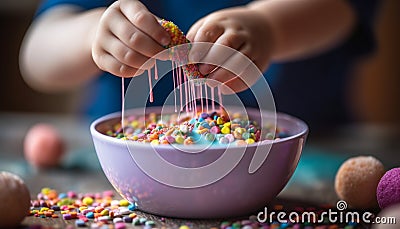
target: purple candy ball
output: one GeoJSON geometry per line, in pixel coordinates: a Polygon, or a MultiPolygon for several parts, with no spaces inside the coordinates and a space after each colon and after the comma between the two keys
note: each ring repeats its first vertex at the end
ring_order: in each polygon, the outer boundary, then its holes
{"type": "Polygon", "coordinates": [[[400,168],[394,168],[388,171],[387,171],[381,179],[378,185],[377,190],[377,198],[380,208],[383,209],[391,205],[398,203],[400,203],[400,168]]]}

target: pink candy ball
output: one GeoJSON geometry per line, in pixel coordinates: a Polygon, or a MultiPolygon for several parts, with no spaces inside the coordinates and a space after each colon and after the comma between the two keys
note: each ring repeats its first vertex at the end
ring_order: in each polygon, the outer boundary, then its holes
{"type": "Polygon", "coordinates": [[[30,129],[25,137],[24,142],[24,151],[25,157],[29,163],[33,166],[39,168],[44,168],[58,166],[64,153],[64,142],[57,130],[52,125],[46,124],[40,123],[42,124],[37,124],[30,129]]]}
{"type": "Polygon", "coordinates": [[[400,168],[394,168],[388,171],[387,171],[381,179],[378,185],[377,190],[377,198],[380,208],[382,209],[394,204],[399,203],[400,203],[400,168]]]}

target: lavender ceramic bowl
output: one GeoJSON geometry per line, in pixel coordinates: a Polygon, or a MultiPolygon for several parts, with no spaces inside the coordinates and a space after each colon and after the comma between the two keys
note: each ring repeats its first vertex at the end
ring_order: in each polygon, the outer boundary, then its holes
{"type": "MultiPolygon", "coordinates": [[[[262,143],[258,146],[250,145],[242,149],[244,154],[229,172],[219,179],[206,185],[200,185],[196,187],[182,187],[167,184],[151,177],[152,172],[163,174],[166,181],[180,183],[182,178],[172,169],[158,165],[153,154],[161,155],[162,159],[180,167],[191,168],[197,168],[207,166],[226,154],[231,155],[240,147],[232,147],[232,153],[222,147],[211,147],[201,152],[192,153],[179,150],[169,145],[151,146],[153,145],[125,141],[109,137],[104,134],[111,126],[120,121],[120,113],[115,113],[103,117],[93,122],[90,128],[97,154],[103,170],[108,179],[117,191],[125,198],[131,202],[136,202],[140,210],[163,216],[185,218],[212,218],[240,216],[256,212],[261,209],[278,195],[287,183],[297,166],[308,131],[307,125],[300,120],[285,114],[276,114],[277,126],[288,130],[290,137],[262,143]],[[249,173],[249,165],[255,156],[256,148],[261,146],[270,149],[269,154],[257,170],[249,173]],[[143,168],[153,168],[150,172],[143,168]]],[[[201,174],[194,178],[186,177],[184,181],[190,180],[194,182],[203,178],[201,174]]],[[[129,112],[134,114],[135,110],[129,112]]],[[[252,113],[250,108],[250,118],[252,113]]]]}

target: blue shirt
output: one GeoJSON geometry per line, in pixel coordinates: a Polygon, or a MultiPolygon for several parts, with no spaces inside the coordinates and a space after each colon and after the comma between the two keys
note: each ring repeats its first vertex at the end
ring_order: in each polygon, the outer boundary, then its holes
{"type": "MultiPolygon", "coordinates": [[[[312,128],[316,129],[346,122],[352,119],[346,90],[351,79],[350,71],[357,58],[370,52],[375,47],[372,31],[372,24],[377,3],[373,0],[349,0],[358,18],[358,23],[350,37],[335,48],[322,54],[305,59],[286,63],[273,64],[265,74],[274,96],[277,111],[288,113],[305,120],[312,128]]],[[[152,1],[141,1],[156,15],[172,21],[176,24],[186,33],[192,24],[202,17],[219,9],[246,4],[247,0],[212,0],[192,1],[174,0],[152,1]]],[[[82,101],[82,112],[87,114],[94,118],[101,116],[108,113],[121,110],[121,79],[104,73],[89,85],[82,101]]],[[[72,4],[80,7],[84,10],[110,5],[114,0],[43,0],[37,12],[37,16],[55,6],[62,4],[72,4]]],[[[155,95],[158,99],[151,105],[162,105],[163,100],[173,88],[172,80],[164,76],[163,89],[154,88],[155,95]]],[[[239,96],[250,100],[249,104],[256,106],[251,91],[239,92],[239,96]]]]}

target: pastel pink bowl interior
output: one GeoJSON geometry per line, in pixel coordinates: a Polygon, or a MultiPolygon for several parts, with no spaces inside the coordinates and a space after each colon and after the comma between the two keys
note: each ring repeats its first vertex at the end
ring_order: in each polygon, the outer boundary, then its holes
{"type": "MultiPolygon", "coordinates": [[[[272,143],[271,149],[267,158],[255,173],[249,174],[249,165],[255,152],[256,146],[248,146],[243,157],[234,169],[223,178],[206,186],[194,188],[178,188],[160,183],[143,172],[132,158],[131,153],[139,152],[154,153],[152,146],[148,144],[136,144],[133,150],[129,150],[125,141],[109,137],[103,134],[112,125],[120,121],[120,113],[114,113],[103,117],[93,122],[90,128],[96,151],[103,170],[109,181],[122,196],[131,202],[136,202],[140,210],[162,216],[184,218],[215,218],[241,216],[253,213],[261,209],[278,195],[287,183],[297,166],[308,131],[308,127],[303,121],[285,114],[277,114],[277,126],[288,130],[290,137],[276,140],[272,143]]],[[[180,151],[169,145],[158,148],[157,152],[167,161],[181,166],[198,167],[211,163],[224,153],[224,149],[220,147],[210,148],[202,152],[193,154],[180,151]]],[[[162,108],[150,108],[157,112],[162,108]]],[[[248,110],[251,119],[252,110],[248,110]]],[[[163,171],[167,177],[169,171],[163,171]]],[[[129,110],[133,115],[136,110],[129,110]]]]}

